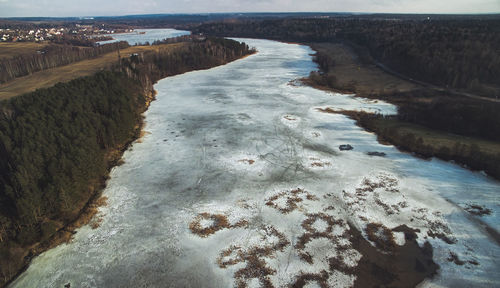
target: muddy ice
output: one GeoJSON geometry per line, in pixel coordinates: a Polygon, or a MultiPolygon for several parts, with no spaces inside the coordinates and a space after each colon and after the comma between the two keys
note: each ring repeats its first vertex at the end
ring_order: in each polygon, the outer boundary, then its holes
{"type": "Polygon", "coordinates": [[[162,80],[155,86],[159,94],[146,113],[146,134],[140,143],[135,143],[124,155],[125,164],[114,169],[104,194],[108,199],[108,205],[100,209],[101,225],[96,229],[86,226],[80,229],[71,243],[62,245],[37,257],[12,287],[61,287],[68,282],[74,287],[287,287],[293,285],[311,287],[351,287],[357,279],[356,268],[363,255],[355,249],[350,237],[351,229],[357,229],[377,249],[386,249],[380,244],[405,245],[403,232],[392,232],[394,228],[405,224],[416,232],[420,246],[427,241],[434,247],[434,261],[441,266],[435,278],[424,280],[423,287],[491,287],[500,285],[499,245],[485,227],[498,231],[499,184],[486,176],[439,160],[422,160],[378,143],[374,135],[364,131],[343,115],[321,113],[318,108],[373,111],[386,114],[396,113],[395,107],[386,103],[326,92],[299,85],[297,80],[316,68],[310,56],[313,51],[307,47],[270,41],[244,39],[259,50],[257,54],[221,67],[179,75],[162,80]],[[473,205],[491,210],[489,214],[470,213],[465,209],[473,205]],[[385,152],[385,158],[366,155],[369,151],[385,152]],[[349,143],[355,149],[341,152],[338,146],[349,143]]]}

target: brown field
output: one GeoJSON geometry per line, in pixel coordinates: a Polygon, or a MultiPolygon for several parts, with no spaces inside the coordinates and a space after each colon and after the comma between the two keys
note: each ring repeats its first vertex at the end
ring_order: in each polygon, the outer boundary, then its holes
{"type": "Polygon", "coordinates": [[[24,42],[8,42],[4,43],[0,43],[0,60],[10,58],[21,55],[28,54],[32,54],[39,50],[43,48],[48,45],[44,43],[24,42]]]}
{"type": "Polygon", "coordinates": [[[352,90],[350,89],[341,89],[344,87],[353,87],[354,92],[359,96],[378,95],[384,93],[399,91],[409,91],[417,88],[417,85],[386,73],[375,65],[362,63],[357,55],[350,48],[343,44],[331,43],[315,43],[310,46],[315,50],[327,54],[335,61],[335,64],[329,68],[330,70],[328,74],[334,75],[338,81],[338,90],[352,90]]]}
{"type": "MultiPolygon", "coordinates": [[[[117,52],[112,52],[93,59],[76,62],[68,65],[45,70],[26,76],[15,79],[4,84],[0,85],[0,100],[6,99],[30,92],[34,91],[37,89],[50,87],[60,82],[67,82],[76,78],[90,75],[101,70],[107,69],[118,62],[118,56],[117,52]]],[[[130,54],[158,50],[173,49],[185,45],[182,43],[176,43],[157,46],[135,46],[120,51],[121,57],[126,57],[130,54]]]]}
{"type": "MultiPolygon", "coordinates": [[[[361,117],[363,113],[351,111],[337,111],[327,108],[319,111],[327,113],[340,113],[357,120],[358,125],[377,134],[379,142],[385,144],[393,144],[405,151],[414,152],[425,157],[433,156],[446,160],[454,160],[460,164],[464,164],[476,170],[483,170],[493,177],[500,180],[500,170],[495,163],[500,156],[500,143],[479,138],[458,135],[400,120],[395,117],[361,117]]],[[[323,78],[318,79],[312,76],[302,80],[307,84],[317,88],[337,92],[344,92],[354,93],[358,96],[374,99],[382,99],[398,106],[406,105],[409,100],[399,95],[410,95],[413,103],[431,101],[435,98],[426,97],[426,94],[438,98],[444,90],[458,97],[465,97],[483,102],[485,97],[459,92],[446,90],[445,88],[411,82],[401,75],[397,76],[389,73],[374,65],[374,61],[365,55],[360,56],[347,45],[335,43],[319,43],[310,45],[315,50],[329,56],[335,63],[329,67],[327,77],[334,75],[336,81],[328,83],[329,87],[324,85],[323,78]],[[409,92],[410,94],[396,92],[409,92]],[[422,93],[426,91],[430,93],[422,93]]],[[[486,99],[491,102],[498,101],[494,99],[486,99]]]]}

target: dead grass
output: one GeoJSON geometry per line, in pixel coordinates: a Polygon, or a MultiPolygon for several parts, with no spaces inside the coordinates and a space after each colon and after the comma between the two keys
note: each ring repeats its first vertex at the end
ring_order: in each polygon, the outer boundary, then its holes
{"type": "Polygon", "coordinates": [[[227,249],[222,251],[219,256],[217,260],[219,267],[224,269],[228,267],[229,266],[235,265],[244,261],[243,256],[244,258],[243,252],[240,250],[243,249],[239,246],[232,245],[227,249]]]}
{"type": "Polygon", "coordinates": [[[107,205],[107,197],[102,196],[97,199],[88,205],[86,209],[81,213],[77,220],[65,229],[72,231],[77,228],[89,224],[94,229],[98,228],[103,219],[94,217],[98,214],[99,207],[107,205]]]}
{"type": "Polygon", "coordinates": [[[334,220],[333,217],[326,214],[320,213],[317,213],[313,214],[308,214],[307,220],[306,218],[301,225],[305,230],[311,233],[323,233],[323,232],[328,234],[332,232],[334,225],[339,225],[343,224],[343,220],[334,220]],[[322,220],[326,222],[328,225],[326,230],[324,231],[318,231],[312,226],[317,220],[322,220]]]}
{"type": "Polygon", "coordinates": [[[331,163],[329,162],[312,162],[311,165],[313,167],[320,167],[331,166],[331,163]]]}
{"type": "Polygon", "coordinates": [[[243,228],[248,226],[248,220],[241,220],[234,224],[231,224],[227,216],[222,214],[211,214],[206,212],[198,214],[195,218],[189,225],[190,230],[195,234],[203,238],[205,238],[223,229],[243,228]],[[212,224],[207,227],[202,227],[201,222],[204,220],[211,220],[212,224]]]}
{"type": "Polygon", "coordinates": [[[446,243],[452,245],[450,244],[454,244],[458,241],[454,238],[450,238],[445,232],[437,231],[431,228],[427,232],[427,234],[429,237],[436,238],[440,239],[446,243]]]}
{"type": "MultiPolygon", "coordinates": [[[[86,60],[77,62],[67,65],[37,72],[31,75],[21,77],[0,85],[0,101],[26,93],[35,91],[37,89],[50,87],[60,82],[66,82],[81,77],[91,75],[99,71],[108,69],[118,62],[118,52],[111,52],[94,59],[86,60]]],[[[138,46],[130,47],[119,51],[123,58],[130,54],[151,51],[176,49],[185,43],[176,43],[157,46],[138,46]]]]}
{"type": "Polygon", "coordinates": [[[312,283],[316,283],[319,287],[324,288],[329,288],[328,283],[327,281],[329,277],[328,272],[324,270],[323,270],[319,273],[305,273],[303,272],[296,277],[295,282],[290,286],[293,288],[301,288],[307,285],[312,282],[312,283]]]}
{"type": "MultiPolygon", "coordinates": [[[[350,246],[341,245],[338,241],[342,238],[350,238],[348,230],[345,230],[342,235],[333,235],[332,233],[335,226],[346,227],[346,222],[340,219],[335,219],[331,216],[321,213],[316,213],[314,214],[308,214],[306,219],[301,224],[305,231],[297,240],[295,247],[300,258],[304,261],[310,264],[313,264],[313,260],[311,255],[305,251],[305,249],[308,243],[315,239],[325,238],[336,244],[338,250],[344,250],[350,248],[350,246]],[[327,224],[327,228],[323,231],[319,231],[314,228],[313,225],[317,220],[324,220],[327,224]]],[[[342,261],[339,259],[340,263],[342,261]]]]}
{"type": "Polygon", "coordinates": [[[289,191],[284,191],[274,195],[266,200],[266,205],[271,207],[279,211],[283,214],[287,214],[299,208],[297,204],[305,200],[301,197],[305,197],[305,199],[313,201],[317,201],[318,199],[317,197],[300,188],[289,191]],[[277,202],[280,198],[286,198],[286,207],[281,207],[277,202]]]}
{"type": "Polygon", "coordinates": [[[209,236],[222,229],[231,228],[231,225],[228,220],[227,216],[220,214],[200,213],[189,225],[190,230],[195,234],[199,236],[204,238],[209,236]],[[212,225],[208,227],[201,227],[201,221],[205,219],[213,221],[212,225]]]}
{"type": "Polygon", "coordinates": [[[255,160],[249,159],[241,159],[243,160],[238,160],[238,162],[242,163],[246,163],[250,165],[254,164],[255,162],[255,160]]]}
{"type": "Polygon", "coordinates": [[[5,59],[12,58],[16,56],[24,55],[29,54],[35,54],[39,50],[41,50],[48,45],[46,43],[24,42],[5,42],[0,44],[0,60],[5,59]]]}
{"type": "Polygon", "coordinates": [[[382,224],[378,223],[368,223],[365,229],[368,239],[376,245],[376,247],[385,252],[390,252],[394,251],[397,245],[395,241],[394,236],[391,230],[382,224]]]}
{"type": "Polygon", "coordinates": [[[147,135],[151,134],[151,132],[143,130],[141,130],[139,134],[139,136],[137,140],[135,141],[138,143],[142,143],[143,141],[143,137],[147,135]]]}
{"type": "Polygon", "coordinates": [[[315,50],[327,54],[334,60],[335,64],[329,67],[329,74],[335,76],[337,80],[337,90],[346,90],[347,87],[359,96],[376,95],[398,91],[409,91],[418,87],[415,84],[398,78],[389,74],[372,64],[363,64],[354,52],[350,48],[343,44],[325,43],[315,43],[310,46],[315,50]]]}
{"type": "Polygon", "coordinates": [[[385,192],[397,193],[399,192],[398,185],[398,180],[391,176],[382,173],[376,176],[378,181],[372,180],[368,178],[364,178],[360,186],[361,187],[356,188],[356,196],[363,197],[367,196],[368,192],[372,193],[377,189],[383,188],[385,192]]]}
{"type": "Polygon", "coordinates": [[[236,271],[234,275],[235,281],[238,288],[248,287],[248,281],[252,279],[257,279],[262,287],[274,287],[271,282],[269,276],[275,274],[276,270],[268,266],[264,258],[270,258],[275,257],[276,253],[280,251],[282,252],[290,244],[285,235],[281,233],[275,228],[271,226],[262,227],[266,234],[262,239],[262,243],[265,243],[266,237],[271,237],[273,236],[278,238],[278,242],[265,245],[249,247],[248,249],[243,249],[242,247],[233,245],[221,252],[217,260],[219,267],[224,269],[239,263],[245,263],[246,266],[236,271]]]}

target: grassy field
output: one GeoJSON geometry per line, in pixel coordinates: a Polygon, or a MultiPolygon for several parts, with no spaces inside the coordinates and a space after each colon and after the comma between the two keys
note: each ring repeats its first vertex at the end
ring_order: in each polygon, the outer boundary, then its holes
{"type": "Polygon", "coordinates": [[[347,90],[355,93],[359,96],[377,95],[399,91],[409,91],[417,88],[417,85],[386,73],[373,64],[366,63],[369,61],[362,61],[359,56],[346,45],[338,43],[315,43],[310,45],[314,50],[328,55],[335,63],[329,67],[329,75],[334,75],[337,80],[336,89],[341,90],[347,90]]]}
{"type": "MultiPolygon", "coordinates": [[[[118,63],[118,52],[112,52],[93,59],[76,62],[68,65],[41,71],[27,76],[21,77],[9,82],[0,85],[0,100],[6,99],[30,92],[34,91],[41,88],[47,88],[52,86],[59,82],[67,82],[73,79],[90,75],[98,71],[107,69],[118,63]]],[[[155,46],[135,46],[120,51],[121,57],[127,57],[131,54],[157,50],[174,49],[183,45],[183,43],[178,43],[155,46]]]]}
{"type": "Polygon", "coordinates": [[[28,54],[33,54],[37,51],[42,49],[48,45],[43,43],[25,42],[7,42],[3,43],[0,43],[0,60],[10,58],[21,55],[28,54]]]}
{"type": "MultiPolygon", "coordinates": [[[[357,120],[358,125],[377,134],[380,142],[392,144],[405,151],[415,152],[425,157],[436,157],[446,160],[452,160],[478,170],[484,170],[494,177],[500,180],[500,142],[454,134],[444,131],[403,121],[395,117],[384,118],[380,116],[350,111],[339,112],[357,120]]],[[[314,75],[304,80],[305,83],[320,89],[354,93],[358,96],[376,99],[382,99],[400,107],[405,107],[412,104],[431,102],[444,96],[438,92],[430,93],[432,97],[420,92],[434,90],[387,73],[375,65],[368,59],[361,59],[356,52],[346,45],[337,43],[315,43],[310,45],[314,50],[327,55],[332,59],[333,65],[329,66],[328,72],[321,77],[314,78],[314,75]],[[324,80],[332,75],[335,79],[334,85],[323,86],[324,80]]],[[[340,113],[326,108],[323,112],[330,113],[340,113]]],[[[468,101],[482,101],[473,99],[468,101]]]]}

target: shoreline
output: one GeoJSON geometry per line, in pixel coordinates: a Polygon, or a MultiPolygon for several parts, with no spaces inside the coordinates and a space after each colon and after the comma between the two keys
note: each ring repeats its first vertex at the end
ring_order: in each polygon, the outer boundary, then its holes
{"type": "MultiPolygon", "coordinates": [[[[488,176],[500,182],[500,172],[496,170],[491,163],[484,163],[469,159],[466,156],[449,153],[440,153],[441,146],[435,146],[432,152],[424,152],[425,149],[412,148],[414,145],[402,145],[401,141],[397,141],[396,137],[389,137],[379,129],[375,129],[375,124],[369,125],[360,123],[359,118],[359,113],[352,111],[342,111],[346,113],[339,113],[347,116],[356,121],[356,125],[366,131],[374,133],[377,137],[377,141],[384,145],[390,144],[394,146],[400,151],[406,153],[412,153],[416,156],[424,159],[428,159],[433,157],[448,162],[452,161],[456,164],[473,172],[482,171],[486,172],[488,176]]],[[[369,88],[371,82],[377,79],[365,79],[365,81],[361,86],[361,91],[355,91],[322,85],[309,76],[299,79],[300,82],[313,88],[329,92],[353,95],[353,97],[370,99],[374,100],[385,101],[399,107],[398,101],[389,97],[383,97],[384,91],[376,91],[381,88],[373,87],[371,94],[366,92],[369,88]]],[[[442,135],[443,138],[449,138],[449,135],[455,135],[457,143],[472,147],[477,142],[481,143],[486,142],[497,144],[497,142],[480,138],[469,137],[435,129],[412,123],[401,122],[400,124],[408,126],[412,125],[435,135],[442,135]]],[[[382,75],[381,78],[388,77],[393,79],[393,85],[398,85],[393,75],[381,70],[380,72],[387,75],[382,75]]],[[[425,87],[415,86],[417,84],[412,83],[413,87],[411,86],[407,87],[408,91],[416,91],[420,89],[426,89],[425,87]]],[[[303,43],[302,45],[308,46],[317,53],[321,51],[311,43],[303,43]]],[[[371,69],[374,67],[366,68],[361,63],[358,69],[371,69]]],[[[377,116],[377,114],[365,112],[363,114],[377,116]]],[[[408,82],[403,79],[399,79],[400,84],[408,82]]],[[[423,139],[427,144],[432,146],[429,140],[423,139]]],[[[330,75],[327,71],[323,76],[330,75]]],[[[483,155],[484,160],[489,158],[483,155]]],[[[422,135],[416,135],[421,137],[426,138],[422,135]]],[[[392,93],[390,90],[385,93],[392,93]]],[[[377,83],[379,86],[384,84],[377,83]]],[[[319,71],[322,68],[318,67],[319,71]]],[[[445,148],[450,150],[450,147],[445,148]]]]}
{"type": "MultiPolygon", "coordinates": [[[[169,75],[160,79],[152,81],[151,86],[146,86],[143,93],[145,100],[144,106],[139,108],[143,110],[140,113],[141,116],[130,139],[117,147],[109,150],[106,157],[108,162],[107,173],[100,178],[93,181],[96,187],[87,201],[83,205],[74,220],[73,220],[59,228],[52,236],[45,240],[33,244],[27,248],[23,260],[23,265],[9,280],[3,283],[1,287],[7,287],[11,284],[23,273],[28,269],[33,259],[45,252],[62,244],[71,242],[73,235],[77,233],[76,230],[92,222],[98,213],[98,208],[106,204],[107,197],[103,196],[104,191],[110,178],[111,169],[121,165],[123,154],[138,140],[144,135],[145,118],[144,114],[148,109],[150,105],[156,98],[157,92],[153,86],[159,81],[166,78],[190,72],[210,69],[242,59],[257,53],[257,50],[253,52],[231,60],[223,60],[223,63],[217,64],[207,68],[200,68],[173,75],[169,75]]],[[[95,224],[96,229],[99,225],[99,219],[95,224]]]]}
{"type": "MultiPolygon", "coordinates": [[[[145,124],[143,114],[148,110],[149,106],[156,98],[157,91],[153,89],[149,96],[145,95],[147,100],[144,107],[144,111],[141,112],[141,118],[136,129],[133,136],[130,140],[123,144],[110,150],[107,155],[108,161],[107,173],[95,182],[99,184],[89,199],[80,210],[74,220],[63,226],[52,236],[47,240],[33,244],[29,250],[28,255],[23,258],[25,262],[22,268],[8,282],[4,283],[2,287],[7,287],[11,284],[23,273],[28,269],[33,259],[47,251],[65,243],[70,243],[77,232],[76,230],[90,223],[96,216],[99,213],[98,208],[106,205],[107,197],[103,196],[103,192],[107,186],[107,182],[110,178],[110,174],[113,168],[121,165],[123,154],[138,140],[143,136],[142,132],[145,124]]],[[[99,224],[97,221],[96,225],[93,229],[98,228],[99,224]]]]}
{"type": "MultiPolygon", "coordinates": [[[[417,241],[418,236],[415,231],[405,225],[394,228],[392,231],[397,232],[403,232],[406,240],[404,245],[400,246],[394,243],[390,245],[390,251],[381,251],[372,245],[369,240],[364,237],[362,231],[358,230],[354,225],[349,224],[356,249],[360,251],[363,256],[355,270],[358,274],[353,287],[380,286],[414,287],[422,283],[427,279],[433,279],[439,272],[440,266],[433,261],[433,247],[427,240],[421,248],[417,241]],[[417,270],[414,266],[416,262],[421,270],[417,270]]],[[[381,100],[375,97],[367,97],[359,96],[356,92],[349,90],[336,88],[318,84],[308,76],[297,80],[301,83],[318,90],[336,93],[353,95],[353,97],[360,97],[381,100]]],[[[307,43],[300,44],[307,46],[317,53],[319,51],[307,43]]],[[[389,143],[382,143],[381,138],[376,134],[378,143],[387,145],[389,143]]],[[[362,126],[356,121],[356,125],[365,130],[367,129],[362,126]]],[[[345,113],[339,112],[334,113],[342,114],[348,117],[345,113]]],[[[321,112],[330,113],[320,109],[321,112]]]]}

